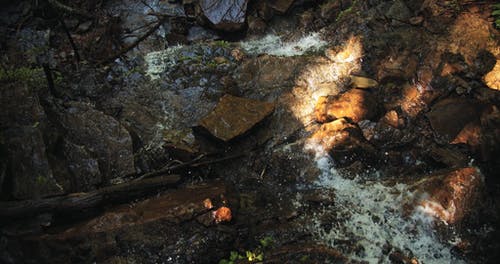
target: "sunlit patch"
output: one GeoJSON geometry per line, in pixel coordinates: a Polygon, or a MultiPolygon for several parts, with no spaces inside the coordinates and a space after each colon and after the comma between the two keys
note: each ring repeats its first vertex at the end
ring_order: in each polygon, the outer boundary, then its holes
{"type": "Polygon", "coordinates": [[[350,84],[350,77],[352,73],[360,70],[363,53],[363,49],[360,38],[352,36],[346,43],[340,47],[328,49],[325,53],[327,58],[319,58],[308,66],[298,77],[296,81],[296,86],[292,92],[295,99],[291,103],[290,108],[294,115],[298,119],[304,124],[309,124],[312,120],[315,105],[317,101],[321,96],[334,95],[339,93],[347,88],[350,84]]]}
{"type": "Polygon", "coordinates": [[[484,81],[487,86],[492,89],[499,90],[500,90],[500,60],[497,60],[496,64],[492,70],[484,76],[484,81]]]}
{"type": "Polygon", "coordinates": [[[223,206],[213,212],[214,219],[216,223],[227,222],[231,221],[232,217],[232,214],[230,208],[223,206]]]}
{"type": "Polygon", "coordinates": [[[213,208],[212,201],[208,198],[204,200],[203,203],[205,208],[207,209],[211,209],[213,208]]]}

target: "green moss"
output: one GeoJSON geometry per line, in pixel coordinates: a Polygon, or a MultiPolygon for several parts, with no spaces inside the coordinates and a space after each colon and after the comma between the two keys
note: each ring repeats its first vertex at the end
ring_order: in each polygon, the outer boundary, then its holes
{"type": "Polygon", "coordinates": [[[228,48],[230,47],[230,43],[224,40],[216,40],[218,41],[214,41],[213,44],[218,47],[224,48],[228,48]]]}
{"type": "Polygon", "coordinates": [[[44,79],[44,73],[42,68],[38,68],[18,67],[20,68],[8,69],[0,69],[0,82],[15,82],[13,81],[30,82],[37,83],[44,79]]]}
{"type": "MultiPolygon", "coordinates": [[[[356,1],[353,1],[352,5],[345,9],[341,11],[338,15],[336,19],[336,23],[337,22],[341,20],[350,14],[353,13],[354,9],[354,7],[358,4],[358,0],[354,0],[356,1]]],[[[357,14],[359,15],[358,12],[357,14]]]]}
{"type": "Polygon", "coordinates": [[[500,29],[500,3],[492,5],[492,15],[495,20],[494,19],[494,24],[497,29],[500,29]]]}

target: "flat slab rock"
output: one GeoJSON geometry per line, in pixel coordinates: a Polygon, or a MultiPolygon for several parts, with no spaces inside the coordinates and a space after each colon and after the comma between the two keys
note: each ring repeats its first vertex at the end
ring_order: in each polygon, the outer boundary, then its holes
{"type": "Polygon", "coordinates": [[[200,121],[200,126],[206,129],[214,136],[224,141],[228,141],[246,132],[273,112],[274,108],[274,103],[265,102],[228,95],[224,95],[220,100],[215,109],[200,121]]]}

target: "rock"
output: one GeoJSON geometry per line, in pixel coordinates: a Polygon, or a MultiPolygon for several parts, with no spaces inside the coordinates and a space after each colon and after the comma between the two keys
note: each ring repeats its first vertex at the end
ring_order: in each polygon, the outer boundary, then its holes
{"type": "Polygon", "coordinates": [[[250,129],[271,113],[274,109],[274,103],[263,102],[229,95],[224,95],[220,100],[214,110],[201,120],[199,124],[210,132],[214,136],[224,141],[228,141],[236,137],[241,135],[250,129]]]}
{"type": "Polygon", "coordinates": [[[324,123],[338,118],[345,117],[349,118],[355,122],[367,119],[372,119],[376,117],[378,108],[377,103],[374,97],[370,92],[359,89],[352,89],[337,96],[332,96],[320,97],[315,107],[315,114],[317,121],[324,123]]]}
{"type": "Polygon", "coordinates": [[[265,32],[267,26],[265,22],[262,18],[258,17],[249,16],[247,19],[248,27],[249,32],[254,33],[260,34],[265,32]]]}
{"type": "Polygon", "coordinates": [[[450,143],[453,144],[464,144],[469,145],[472,149],[476,149],[480,144],[481,133],[481,129],[479,121],[472,121],[466,125],[450,143]]]}
{"type": "Polygon", "coordinates": [[[351,123],[345,118],[341,118],[331,122],[323,124],[308,140],[309,146],[319,146],[325,151],[337,162],[339,166],[346,166],[358,160],[361,160],[368,163],[374,163],[376,157],[375,153],[376,151],[373,146],[369,144],[363,136],[363,134],[359,127],[355,124],[351,123]]]}
{"type": "Polygon", "coordinates": [[[211,40],[219,39],[219,37],[214,31],[198,26],[194,26],[190,28],[188,32],[187,39],[189,41],[211,40]]]}
{"type": "Polygon", "coordinates": [[[380,122],[382,122],[395,128],[403,128],[405,125],[405,121],[395,110],[391,110],[387,112],[386,113],[380,120],[380,122]]]}
{"type": "Polygon", "coordinates": [[[247,5],[248,0],[201,0],[200,3],[201,9],[206,18],[213,24],[216,29],[226,31],[235,31],[240,30],[243,26],[245,21],[247,5]]]}
{"type": "Polygon", "coordinates": [[[187,160],[199,150],[199,145],[195,142],[195,138],[193,134],[191,129],[186,129],[182,130],[163,130],[163,139],[165,143],[164,147],[165,147],[171,156],[181,160],[187,160]]]}
{"type": "Polygon", "coordinates": [[[412,25],[421,25],[423,23],[424,19],[424,17],[422,16],[414,16],[416,17],[412,17],[409,19],[409,23],[412,25]]]}
{"type": "Polygon", "coordinates": [[[0,90],[0,142],[4,145],[5,158],[8,164],[1,178],[4,178],[4,184],[11,183],[7,186],[2,186],[6,195],[10,194],[17,199],[26,199],[39,198],[62,193],[62,189],[53,177],[53,172],[50,166],[47,155],[47,147],[43,134],[48,125],[47,117],[38,97],[33,88],[19,82],[5,85],[0,90]]]}
{"type": "Polygon", "coordinates": [[[11,190],[12,196],[17,199],[29,199],[40,198],[53,195],[62,194],[63,190],[54,179],[50,165],[47,158],[46,148],[41,131],[37,127],[29,126],[13,128],[7,130],[3,133],[6,139],[6,146],[10,167],[7,177],[10,176],[12,184],[7,190],[11,190]]]}
{"type": "Polygon", "coordinates": [[[75,144],[65,139],[63,145],[64,155],[70,175],[69,180],[69,185],[67,188],[67,192],[84,192],[96,189],[102,182],[102,176],[99,167],[99,161],[89,153],[85,146],[75,144]]]}
{"type": "Polygon", "coordinates": [[[449,171],[439,172],[426,177],[422,180],[416,183],[413,188],[418,195],[417,208],[428,214],[449,224],[454,224],[458,223],[476,209],[484,186],[484,180],[479,170],[473,167],[466,167],[449,171]]]}
{"type": "Polygon", "coordinates": [[[99,162],[99,168],[104,181],[134,173],[134,160],[132,150],[132,140],[127,130],[114,118],[94,109],[91,106],[81,103],[74,102],[69,104],[69,108],[62,114],[60,122],[63,127],[67,132],[66,139],[74,144],[82,147],[94,158],[99,162]]]}
{"type": "Polygon", "coordinates": [[[484,82],[490,89],[499,90],[500,90],[500,60],[497,60],[497,61],[493,69],[484,76],[484,82]]]}
{"type": "Polygon", "coordinates": [[[79,25],[78,25],[77,29],[76,29],[78,33],[83,33],[88,31],[91,26],[92,26],[93,22],[94,21],[90,20],[85,22],[84,22],[79,25]]]}
{"type": "Polygon", "coordinates": [[[378,82],[377,81],[366,77],[351,75],[351,85],[355,88],[372,88],[378,86],[378,82]]]}
{"type": "Polygon", "coordinates": [[[445,142],[451,142],[460,132],[465,126],[471,122],[479,120],[482,107],[475,102],[460,98],[448,98],[443,100],[442,100],[435,104],[430,112],[426,114],[434,131],[438,137],[442,138],[445,142]]]}
{"type": "Polygon", "coordinates": [[[276,11],[282,14],[286,13],[292,4],[293,4],[294,0],[270,0],[272,1],[267,1],[269,2],[269,6],[276,11]]]}
{"type": "Polygon", "coordinates": [[[385,16],[394,20],[393,22],[399,25],[401,23],[399,22],[404,22],[408,21],[411,17],[411,12],[404,2],[400,0],[396,0],[387,11],[385,14],[385,16]]]}

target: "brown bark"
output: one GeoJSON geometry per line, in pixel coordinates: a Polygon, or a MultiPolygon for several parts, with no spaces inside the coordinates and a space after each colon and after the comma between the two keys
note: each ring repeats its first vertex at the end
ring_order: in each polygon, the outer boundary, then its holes
{"type": "Polygon", "coordinates": [[[86,193],[74,193],[63,196],[34,200],[0,202],[0,217],[3,221],[6,218],[15,218],[28,216],[43,213],[47,213],[77,211],[84,209],[93,208],[105,204],[128,201],[138,197],[158,188],[175,185],[180,181],[180,175],[167,175],[163,176],[143,179],[139,181],[133,181],[106,187],[86,193]]]}

